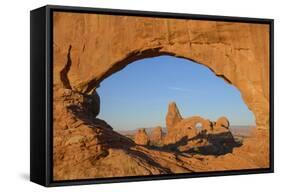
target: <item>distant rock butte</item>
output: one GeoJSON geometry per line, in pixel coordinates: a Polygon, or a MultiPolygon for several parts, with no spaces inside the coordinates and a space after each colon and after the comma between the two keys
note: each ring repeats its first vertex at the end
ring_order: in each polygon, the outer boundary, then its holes
{"type": "Polygon", "coordinates": [[[135,135],[135,136],[134,140],[136,144],[141,145],[148,145],[149,143],[149,138],[144,128],[140,129],[139,129],[135,135]]]}
{"type": "Polygon", "coordinates": [[[182,118],[178,108],[175,102],[171,102],[168,107],[168,111],[166,117],[166,125],[168,132],[173,130],[171,129],[178,123],[182,120],[182,118]]]}
{"type": "Polygon", "coordinates": [[[156,126],[158,127],[153,128],[150,136],[150,141],[154,143],[158,143],[162,142],[163,137],[163,133],[162,128],[161,126],[156,126]]]}
{"type": "Polygon", "coordinates": [[[229,122],[227,118],[223,117],[219,118],[216,122],[212,122],[199,116],[195,116],[186,118],[182,118],[180,113],[174,101],[169,104],[168,111],[166,116],[166,120],[169,119],[177,119],[177,121],[173,121],[174,123],[170,123],[172,121],[165,121],[167,122],[167,128],[169,123],[169,126],[170,124],[167,134],[164,139],[164,143],[166,144],[170,144],[179,142],[181,140],[186,137],[187,140],[196,137],[200,134],[204,133],[209,134],[219,134],[225,132],[229,132],[230,136],[232,134],[231,133],[229,129],[229,122]]]}

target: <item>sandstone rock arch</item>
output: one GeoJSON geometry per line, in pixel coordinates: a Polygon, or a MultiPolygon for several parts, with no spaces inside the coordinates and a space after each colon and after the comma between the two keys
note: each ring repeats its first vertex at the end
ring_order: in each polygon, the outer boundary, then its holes
{"type": "Polygon", "coordinates": [[[61,79],[62,71],[64,71],[63,75],[67,78],[68,87],[78,92],[85,94],[92,94],[99,85],[100,82],[112,74],[122,69],[135,60],[162,55],[171,55],[177,57],[189,59],[204,65],[209,68],[217,75],[238,88],[241,93],[243,99],[249,108],[255,115],[257,128],[264,129],[268,129],[269,109],[269,26],[265,24],[257,24],[175,19],[170,19],[128,16],[118,16],[87,14],[58,13],[54,13],[54,88],[65,87],[61,79]]]}

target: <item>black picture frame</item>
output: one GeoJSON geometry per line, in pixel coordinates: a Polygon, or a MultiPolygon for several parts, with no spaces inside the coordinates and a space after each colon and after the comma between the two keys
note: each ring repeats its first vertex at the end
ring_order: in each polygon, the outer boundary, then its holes
{"type": "Polygon", "coordinates": [[[44,186],[60,186],[104,183],[154,180],[188,178],[233,175],[267,173],[274,173],[274,80],[274,19],[267,19],[223,16],[203,15],[176,13],[142,11],[109,9],[48,5],[34,10],[30,11],[30,76],[30,88],[30,124],[30,179],[31,181],[44,186]],[[270,167],[265,169],[234,170],[228,171],[196,173],[177,174],[154,176],[143,176],[123,177],[80,180],[58,181],[53,181],[52,176],[52,96],[52,84],[53,76],[52,71],[53,49],[52,44],[53,40],[52,27],[53,24],[52,15],[54,11],[104,14],[117,15],[125,15],[149,17],[170,18],[177,18],[199,20],[221,21],[234,22],[257,23],[270,24],[270,115],[270,167]]]}

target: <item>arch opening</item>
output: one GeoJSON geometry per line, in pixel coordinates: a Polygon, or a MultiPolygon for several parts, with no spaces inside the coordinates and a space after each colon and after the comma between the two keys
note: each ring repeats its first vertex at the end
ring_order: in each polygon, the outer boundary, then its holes
{"type": "MultiPolygon", "coordinates": [[[[191,172],[221,171],[222,167],[228,170],[250,169],[254,167],[266,168],[270,167],[269,149],[269,111],[270,91],[269,86],[270,72],[269,51],[265,48],[269,40],[268,25],[232,22],[189,20],[170,18],[156,18],[125,16],[117,16],[86,14],[73,14],[56,12],[54,16],[53,69],[53,102],[54,126],[53,130],[54,178],[60,180],[102,177],[119,176],[146,175],[146,173],[157,175],[164,173],[179,173],[193,171],[191,172]],[[158,58],[165,55],[194,60],[198,66],[209,70],[213,77],[219,77],[227,82],[221,81],[226,85],[232,84],[241,91],[243,101],[239,92],[237,93],[245,108],[249,108],[256,116],[256,133],[246,139],[242,146],[229,155],[218,158],[205,158],[205,155],[220,155],[231,152],[233,148],[239,146],[230,133],[229,127],[239,123],[231,116],[247,116],[242,113],[235,115],[222,110],[223,114],[219,113],[221,106],[230,111],[239,105],[224,100],[226,94],[209,85],[203,89],[203,93],[199,94],[189,87],[181,87],[175,84],[167,86],[166,78],[160,79],[159,69],[153,70],[151,66],[139,78],[140,85],[127,78],[126,82],[131,83],[136,89],[132,91],[124,82],[117,83],[109,89],[114,92],[101,93],[110,79],[119,76],[129,69],[138,66],[137,62],[146,59],[158,58]],[[135,137],[131,140],[117,133],[118,128],[123,129],[147,128],[145,127],[158,126],[151,134],[148,129],[140,129],[138,143],[135,137]],[[166,125],[167,105],[171,100],[176,101],[177,105],[171,105],[169,123],[171,132],[161,134],[166,125]],[[142,123],[129,125],[123,124],[119,125],[106,116],[111,111],[117,123],[132,121],[142,123]],[[190,165],[189,155],[194,153],[201,155],[198,159],[198,165],[190,165]],[[165,91],[155,96],[157,102],[152,101],[153,91],[159,89],[160,85],[165,85],[165,91]],[[199,118],[205,130],[198,134],[194,124],[199,118]],[[166,149],[179,151],[176,156],[161,152],[166,149]],[[112,103],[108,102],[103,95],[112,96],[112,103]],[[159,83],[155,85],[150,77],[154,77],[159,83]],[[131,160],[124,164],[112,163],[124,161],[131,160]],[[118,98],[115,93],[126,93],[118,98]],[[144,80],[149,80],[147,86],[143,86],[144,80]],[[140,89],[152,86],[152,90],[140,89]],[[147,93],[147,99],[143,99],[143,93],[147,93]],[[187,95],[185,99],[178,98],[181,95],[187,95]],[[145,147],[136,147],[136,145],[145,145],[145,147]],[[132,97],[128,98],[129,93],[133,93],[132,97]],[[178,97],[164,97],[170,95],[178,97]],[[160,149],[157,153],[153,149],[160,149]],[[150,141],[154,143],[153,148],[150,141]],[[139,106],[135,105],[140,102],[139,106]]],[[[186,70],[178,64],[167,72],[174,73],[176,68],[186,76],[192,70],[186,70]]],[[[166,64],[154,64],[162,69],[166,64]]],[[[200,85],[193,80],[185,81],[200,85]]],[[[173,75],[169,74],[168,79],[173,75]]]]}
{"type": "Polygon", "coordinates": [[[195,124],[195,129],[196,127],[197,131],[202,131],[203,129],[203,124],[199,122],[195,124]]]}
{"type": "Polygon", "coordinates": [[[97,91],[101,98],[101,111],[98,117],[107,121],[116,131],[131,130],[142,128],[150,128],[159,125],[165,128],[165,117],[168,103],[174,101],[178,104],[181,112],[184,117],[198,115],[214,121],[221,116],[227,116],[233,128],[250,127],[255,127],[255,117],[245,104],[238,89],[231,85],[231,82],[224,77],[215,74],[214,71],[204,65],[185,58],[171,56],[171,54],[163,55],[159,56],[143,55],[138,59],[134,58],[132,63],[113,68],[108,73],[100,84],[97,91]],[[126,120],[131,123],[119,123],[126,120]],[[225,81],[220,78],[222,77],[225,81]]]}

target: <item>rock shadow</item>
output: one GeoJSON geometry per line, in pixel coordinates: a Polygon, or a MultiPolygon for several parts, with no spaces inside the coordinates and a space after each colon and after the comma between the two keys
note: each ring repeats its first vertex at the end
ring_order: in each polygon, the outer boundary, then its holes
{"type": "Polygon", "coordinates": [[[130,149],[129,148],[128,153],[134,156],[139,158],[139,157],[146,160],[149,164],[160,169],[165,173],[171,173],[173,172],[169,169],[162,166],[158,163],[156,162],[150,157],[144,153],[140,151],[130,149]]]}
{"type": "Polygon", "coordinates": [[[236,142],[231,132],[222,132],[224,133],[210,134],[199,134],[197,137],[199,138],[192,138],[191,140],[195,139],[204,140],[204,139],[208,141],[208,145],[202,146],[194,147],[184,152],[192,154],[211,155],[217,156],[222,155],[224,155],[228,153],[232,153],[233,149],[233,148],[242,146],[242,142],[236,142]]]}
{"type": "Polygon", "coordinates": [[[242,146],[242,141],[236,141],[231,132],[215,133],[211,133],[207,134],[206,132],[202,132],[200,133],[194,137],[189,139],[186,135],[181,139],[175,143],[165,145],[161,147],[155,146],[149,146],[150,149],[158,150],[167,152],[182,153],[194,154],[207,155],[213,155],[215,156],[224,155],[228,153],[232,153],[233,149],[233,148],[242,146]],[[195,142],[199,145],[197,146],[193,144],[188,150],[180,150],[180,147],[187,146],[192,142],[195,142]],[[200,143],[204,143],[202,142],[206,142],[209,144],[201,146],[200,147],[200,143]]]}

